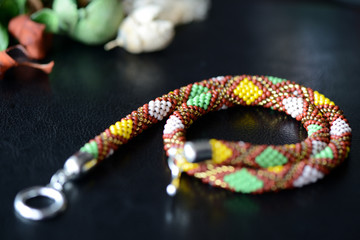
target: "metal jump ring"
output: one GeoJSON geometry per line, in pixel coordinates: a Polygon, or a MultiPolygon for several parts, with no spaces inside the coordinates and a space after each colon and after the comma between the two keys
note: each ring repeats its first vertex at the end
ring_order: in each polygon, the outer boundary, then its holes
{"type": "Polygon", "coordinates": [[[27,219],[34,220],[40,220],[52,217],[56,215],[60,212],[64,210],[66,206],[66,200],[64,195],[62,192],[50,187],[37,186],[29,188],[20,191],[16,196],[14,202],[14,207],[16,212],[23,217],[27,219]],[[28,205],[28,200],[32,199],[38,197],[44,197],[53,200],[49,205],[41,208],[35,208],[28,205]]]}

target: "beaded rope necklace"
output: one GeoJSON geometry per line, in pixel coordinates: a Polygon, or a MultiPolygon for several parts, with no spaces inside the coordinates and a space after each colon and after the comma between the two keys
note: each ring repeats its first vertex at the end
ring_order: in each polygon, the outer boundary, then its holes
{"type": "Polygon", "coordinates": [[[63,192],[63,186],[68,182],[80,176],[109,156],[120,146],[124,144],[150,126],[168,117],[163,132],[164,149],[169,158],[168,162],[171,172],[172,180],[167,189],[168,195],[174,195],[179,185],[179,179],[182,172],[195,177],[210,185],[236,192],[257,194],[269,191],[275,191],[297,187],[301,187],[322,178],[345,159],[350,151],[351,131],[347,120],[340,109],[330,100],[318,92],[287,80],[273,77],[243,75],[218,77],[191,84],[176,90],[172,91],[145,104],[122,119],[91,140],[65,162],[64,168],[55,173],[46,187],[33,187],[22,191],[16,196],[14,204],[16,211],[23,217],[34,220],[38,220],[54,216],[65,208],[66,202],[63,192]],[[208,141],[196,142],[187,142],[185,136],[186,130],[196,119],[209,112],[228,108],[236,105],[251,106],[260,106],[283,112],[300,121],[307,131],[308,137],[300,143],[280,145],[254,145],[249,143],[228,141],[212,139],[208,141]],[[27,204],[28,200],[38,196],[52,198],[54,203],[46,208],[39,209],[33,208],[27,204]]]}

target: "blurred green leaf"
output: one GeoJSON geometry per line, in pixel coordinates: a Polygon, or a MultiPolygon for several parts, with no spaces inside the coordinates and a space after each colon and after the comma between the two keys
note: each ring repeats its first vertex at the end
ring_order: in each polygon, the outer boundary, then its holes
{"type": "Polygon", "coordinates": [[[8,29],[4,27],[4,26],[0,24],[0,51],[2,51],[6,49],[7,49],[9,42],[9,38],[7,30],[8,29]]]}
{"type": "Polygon", "coordinates": [[[13,1],[16,2],[18,9],[18,14],[22,14],[26,13],[26,1],[28,0],[17,0],[13,1]]]}
{"type": "Polygon", "coordinates": [[[42,10],[38,11],[31,15],[31,19],[36,22],[45,24],[46,26],[46,31],[54,33],[58,33],[59,31],[59,18],[56,13],[52,10],[47,8],[43,8],[42,10]]]}
{"type": "Polygon", "coordinates": [[[52,8],[56,13],[59,18],[60,24],[59,22],[59,27],[61,31],[66,32],[72,32],[77,24],[78,16],[77,8],[77,4],[75,0],[54,0],[52,7],[52,8]]]}
{"type": "Polygon", "coordinates": [[[119,26],[123,18],[122,1],[116,0],[93,0],[84,8],[78,9],[78,21],[76,27],[73,32],[69,32],[70,36],[79,41],[88,44],[101,44],[106,42],[115,37],[119,26]]]}
{"type": "Polygon", "coordinates": [[[17,2],[13,0],[0,0],[0,22],[5,26],[7,26],[8,21],[13,17],[19,14],[19,8],[17,2]]]}

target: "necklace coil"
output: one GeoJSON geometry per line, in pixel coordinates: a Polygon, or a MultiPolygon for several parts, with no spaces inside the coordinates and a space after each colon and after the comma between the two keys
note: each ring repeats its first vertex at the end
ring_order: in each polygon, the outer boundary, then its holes
{"type": "Polygon", "coordinates": [[[56,173],[47,187],[37,187],[20,193],[16,196],[14,205],[17,213],[22,217],[33,220],[39,220],[54,216],[65,208],[66,202],[63,192],[63,186],[68,182],[79,177],[108,157],[121,146],[155,123],[167,118],[163,133],[164,148],[168,159],[168,163],[171,174],[171,181],[166,190],[171,197],[175,195],[180,183],[180,177],[183,172],[198,179],[207,184],[235,192],[257,194],[270,191],[277,191],[306,185],[315,182],[323,177],[345,160],[350,150],[351,138],[351,129],[343,113],[335,103],[318,92],[285,79],[268,76],[260,76],[243,75],[239,76],[222,76],[208,79],[185,86],[148,102],[114,124],[84,145],[79,151],[67,160],[63,168],[56,173]],[[225,109],[236,105],[247,106],[259,106],[288,114],[302,123],[307,132],[308,137],[300,143],[280,145],[255,145],[241,141],[227,141],[214,139],[197,142],[186,142],[186,129],[197,119],[209,112],[225,109]],[[34,209],[27,205],[26,201],[37,196],[49,197],[56,205],[49,207],[51,214],[46,214],[40,209],[34,209]]]}

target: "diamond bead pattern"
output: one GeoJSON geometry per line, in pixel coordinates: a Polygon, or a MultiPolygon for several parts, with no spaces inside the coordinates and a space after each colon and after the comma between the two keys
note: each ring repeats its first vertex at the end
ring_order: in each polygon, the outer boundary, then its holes
{"type": "Polygon", "coordinates": [[[245,169],[241,169],[241,170],[234,173],[228,175],[224,177],[224,181],[232,188],[236,191],[238,192],[249,193],[253,192],[263,187],[264,184],[262,180],[259,179],[250,173],[245,169]]]}
{"type": "Polygon", "coordinates": [[[317,154],[323,150],[324,150],[324,149],[327,145],[326,143],[321,141],[313,140],[312,143],[312,156],[316,155],[317,154]]]}
{"type": "Polygon", "coordinates": [[[165,134],[169,134],[173,132],[178,129],[184,129],[184,126],[181,121],[178,117],[172,115],[166,122],[163,133],[165,134]]]}
{"type": "Polygon", "coordinates": [[[153,100],[148,103],[148,107],[150,116],[154,117],[161,121],[168,113],[169,112],[172,105],[169,101],[165,101],[163,100],[161,101],[157,100],[153,101],[153,100]]]}
{"type": "Polygon", "coordinates": [[[287,112],[294,118],[295,118],[299,115],[302,114],[303,110],[303,100],[302,98],[290,97],[289,98],[283,99],[283,101],[282,102],[287,112]]]}
{"type": "Polygon", "coordinates": [[[212,148],[212,160],[216,163],[218,164],[221,163],[227,159],[232,156],[233,152],[232,150],[222,143],[221,142],[214,139],[210,140],[210,142],[212,148]]]}
{"type": "Polygon", "coordinates": [[[303,170],[302,175],[296,179],[293,183],[293,186],[296,187],[301,187],[310,183],[313,183],[320,179],[324,177],[324,174],[316,169],[306,165],[303,170]]]}
{"type": "Polygon", "coordinates": [[[316,124],[311,124],[307,127],[307,132],[309,137],[310,136],[315,132],[321,129],[322,129],[322,127],[316,124]]]}
{"type": "Polygon", "coordinates": [[[110,131],[113,135],[120,136],[126,139],[129,139],[132,132],[133,122],[131,119],[124,119],[122,120],[117,122],[113,125],[110,126],[110,131]]]}
{"type": "Polygon", "coordinates": [[[199,95],[194,96],[196,97],[191,98],[187,101],[187,105],[190,106],[197,106],[202,108],[206,110],[207,110],[208,106],[209,106],[212,95],[208,92],[209,93],[202,93],[199,95]]]}
{"type": "Polygon", "coordinates": [[[320,92],[314,91],[314,103],[316,106],[321,105],[327,104],[331,105],[335,105],[335,103],[329,99],[324,96],[325,95],[318,93],[320,92]]]}
{"type": "Polygon", "coordinates": [[[259,164],[261,167],[265,168],[282,165],[288,162],[288,159],[282,154],[276,150],[271,147],[267,147],[262,153],[255,158],[255,162],[259,164]]]}
{"type": "Polygon", "coordinates": [[[234,90],[234,93],[239,97],[245,101],[247,105],[249,105],[255,101],[257,99],[263,94],[263,91],[257,87],[254,83],[247,78],[244,78],[234,90]]]}
{"type": "Polygon", "coordinates": [[[330,129],[330,134],[333,135],[341,136],[342,135],[345,133],[349,133],[351,132],[351,128],[349,126],[343,119],[339,118],[333,122],[333,123],[330,129]]]}
{"type": "Polygon", "coordinates": [[[326,147],[326,148],[315,155],[314,158],[328,158],[332,159],[334,158],[332,149],[330,147],[326,147]]]}
{"type": "Polygon", "coordinates": [[[195,84],[193,84],[191,90],[190,94],[189,99],[194,98],[196,96],[200,95],[201,93],[205,93],[209,91],[209,89],[208,88],[201,85],[195,84]]]}

